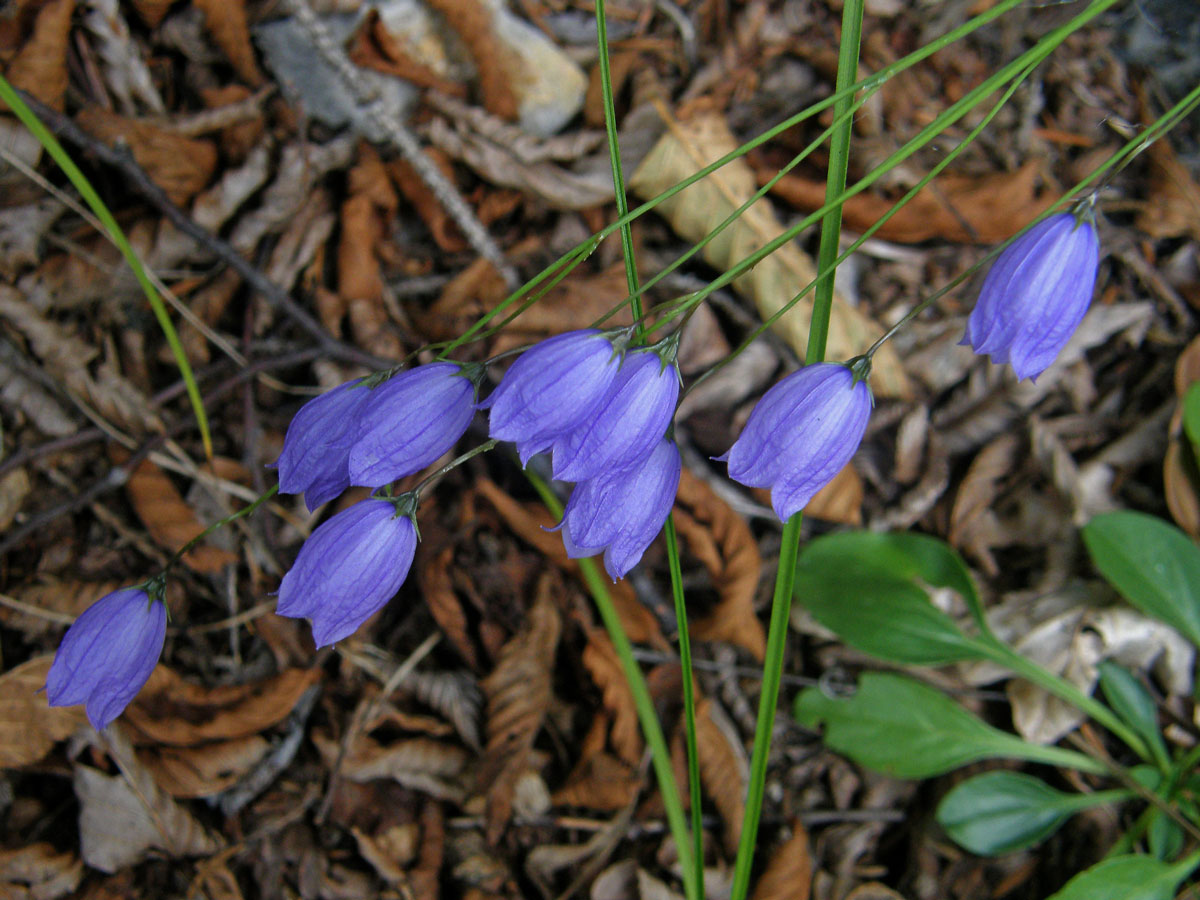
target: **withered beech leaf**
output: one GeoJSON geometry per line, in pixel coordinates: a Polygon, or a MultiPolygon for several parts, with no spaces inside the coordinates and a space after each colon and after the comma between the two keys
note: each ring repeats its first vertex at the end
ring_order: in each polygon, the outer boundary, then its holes
{"type": "Polygon", "coordinates": [[[549,572],[542,577],[522,629],[502,647],[495,669],[482,684],[487,699],[485,751],[478,772],[478,786],[487,796],[487,836],[494,845],[511,815],[516,781],[528,766],[530,752],[552,699],[552,676],[561,628],[561,617],[552,597],[560,577],[549,572]]]}
{"type": "Polygon", "coordinates": [[[808,835],[801,822],[797,819],[792,825],[793,836],[773,851],[766,870],[759,880],[752,895],[752,900],[809,900],[812,886],[813,862],[809,847],[808,835]]]}
{"type": "MultiPolygon", "coordinates": [[[[156,543],[172,552],[180,549],[204,530],[204,526],[167,475],[147,458],[135,468],[126,485],[126,491],[137,515],[156,543]]],[[[202,573],[213,573],[219,571],[226,565],[237,561],[236,555],[214,546],[202,544],[189,551],[182,559],[189,568],[202,573]]],[[[127,452],[115,446],[110,451],[110,457],[118,464],[128,457],[127,452]]]]}
{"type": "Polygon", "coordinates": [[[986,539],[981,537],[987,533],[986,528],[976,532],[983,520],[990,512],[1004,478],[1011,474],[1020,440],[1014,433],[1006,432],[996,438],[978,453],[968,470],[956,495],[951,513],[948,541],[954,546],[976,556],[991,574],[995,574],[995,564],[991,557],[986,539]]]}
{"type": "MultiPolygon", "coordinates": [[[[510,497],[487,478],[478,478],[476,484],[477,490],[486,498],[518,536],[541,552],[552,562],[568,573],[581,578],[579,563],[567,557],[560,535],[549,531],[557,522],[541,504],[524,505],[510,497]]],[[[665,650],[668,646],[655,617],[637,598],[627,579],[608,586],[609,592],[627,635],[632,643],[644,643],[665,650]]]]}
{"type": "MultiPolygon", "coordinates": [[[[75,0],[52,0],[39,10],[32,33],[7,68],[7,79],[13,86],[25,91],[43,103],[61,112],[64,107],[65,94],[68,83],[67,59],[68,41],[75,0]]],[[[0,102],[0,109],[7,110],[7,105],[0,102]]]]}
{"type": "Polygon", "coordinates": [[[252,769],[271,749],[270,744],[258,734],[226,741],[217,741],[193,747],[157,747],[140,750],[137,757],[153,776],[157,784],[172,796],[178,799],[213,796],[229,788],[252,769]]]}
{"type": "Polygon", "coordinates": [[[700,479],[684,467],[675,506],[675,526],[686,543],[688,553],[698,558],[708,571],[720,599],[714,609],[690,622],[690,632],[698,640],[722,640],[744,648],[761,662],[765,653],[765,633],[753,606],[762,562],[757,543],[745,521],[735,512],[700,479]]]}
{"type": "Polygon", "coordinates": [[[188,682],[168,667],[160,663],[135,702],[126,711],[126,721],[146,740],[169,746],[189,746],[210,741],[237,739],[256,734],[284,720],[290,713],[304,691],[322,677],[320,669],[289,669],[265,680],[239,685],[223,685],[210,688],[188,682]]]}
{"type": "Polygon", "coordinates": [[[610,738],[614,751],[621,760],[632,766],[638,763],[642,754],[643,746],[633,695],[619,662],[611,640],[603,630],[591,627],[588,631],[588,642],[582,651],[582,660],[593,680],[602,692],[603,705],[612,715],[610,738]]]}
{"type": "Polygon", "coordinates": [[[723,843],[731,858],[736,854],[741,831],[748,780],[748,765],[735,728],[722,709],[711,698],[702,698],[697,703],[696,720],[697,753],[704,795],[712,800],[723,822],[723,843]]]}
{"type": "MultiPolygon", "coordinates": [[[[466,794],[461,782],[470,758],[468,752],[456,745],[423,737],[405,739],[384,745],[368,736],[360,734],[352,742],[341,759],[340,775],[354,782],[366,782],[378,779],[390,779],[412,790],[421,791],[438,798],[461,802],[466,794]]],[[[312,740],[326,764],[332,766],[339,758],[341,744],[318,731],[312,734],[312,740]]]]}
{"type": "Polygon", "coordinates": [[[57,741],[67,738],[86,722],[82,706],[50,707],[43,691],[47,674],[53,661],[53,654],[46,654],[29,660],[0,676],[0,768],[21,766],[35,763],[46,755],[57,741]]]}
{"type": "Polygon", "coordinates": [[[218,47],[222,50],[239,76],[249,85],[257,86],[263,82],[263,76],[258,67],[251,41],[248,27],[245,0],[193,0],[193,5],[203,12],[206,25],[218,47]]]}
{"type": "Polygon", "coordinates": [[[50,843],[35,843],[9,850],[0,850],[0,896],[14,900],[55,900],[73,892],[78,886],[83,874],[83,862],[72,853],[68,852],[59,853],[50,843]]]}
{"type": "Polygon", "coordinates": [[[455,547],[448,533],[438,528],[429,528],[424,541],[418,546],[416,572],[422,596],[427,607],[440,628],[469,666],[475,670],[479,669],[478,654],[468,632],[468,620],[461,601],[455,589],[451,569],[454,559],[455,547]]]}

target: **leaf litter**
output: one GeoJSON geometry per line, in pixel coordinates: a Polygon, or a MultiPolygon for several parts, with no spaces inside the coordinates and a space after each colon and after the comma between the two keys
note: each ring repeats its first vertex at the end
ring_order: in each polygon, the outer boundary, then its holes
{"type": "MultiPolygon", "coordinates": [[[[304,627],[270,615],[270,596],[304,536],[323,520],[288,500],[189,554],[168,595],[174,617],[163,664],[117,726],[96,736],[77,707],[49,708],[39,690],[65,625],[102,594],[140,580],[222,513],[200,487],[201,455],[166,347],[114,251],[69,209],[7,162],[20,161],[61,185],[37,144],[8,115],[0,119],[0,425],[0,820],[0,893],[16,896],[252,896],[675,897],[680,879],[629,690],[612,646],[589,607],[583,579],[512,460],[498,453],[455,471],[429,490],[415,575],[392,604],[335,652],[314,656],[304,627]],[[404,661],[432,634],[443,638],[407,673],[404,661]]],[[[460,334],[509,294],[502,262],[528,277],[615,215],[598,105],[589,4],[330,0],[310,7],[348,55],[367,93],[346,86],[284,4],[46,0],[0,14],[0,62],[8,79],[136,163],[210,238],[197,244],[83,145],[70,147],[146,260],[209,331],[181,327],[233,484],[266,489],[287,422],[307,392],[363,374],[346,356],[315,361],[315,339],[220,261],[228,247],[312,313],[334,346],[392,360],[460,334]],[[392,103],[443,180],[436,186],[395,151],[359,100],[374,93],[392,103]],[[485,258],[446,198],[447,184],[504,257],[485,258]]],[[[1115,603],[1087,566],[1076,528],[1100,509],[1146,508],[1200,534],[1200,477],[1179,409],[1200,372],[1191,340],[1200,296],[1195,129],[1184,126],[1111,181],[1100,201],[1105,286],[1063,357],[1035,383],[1015,384],[958,346],[972,291],[946,295],[876,360],[874,421],[860,454],[811,505],[806,529],[912,527],[950,540],[971,563],[997,627],[1035,657],[1090,691],[1102,660],[1116,659],[1152,686],[1172,718],[1169,741],[1192,741],[1192,651],[1174,633],[1115,603]]],[[[831,355],[845,358],[1039,212],[1113,145],[1114,122],[1145,122],[1158,97],[1103,26],[1076,36],[986,136],[847,262],[839,276],[831,355]]],[[[688,461],[676,507],[697,672],[706,877],[711,897],[729,889],[779,529],[760,514],[764,497],[730,488],[708,458],[727,450],[754,401],[804,354],[807,316],[787,314],[777,330],[690,394],[677,431],[688,461]]],[[[609,5],[625,176],[646,198],[831,90],[837,17],[828,4],[609,5]]],[[[1041,897],[1053,892],[1053,867],[1027,852],[991,861],[952,855],[928,820],[929,792],[859,771],[780,718],[752,897],[833,900],[1041,897]]],[[[856,125],[850,176],[862,175],[980,79],[1009,42],[1040,34],[1037,11],[909,70],[869,103],[856,125]]],[[[643,278],[687,249],[820,130],[798,126],[632,225],[643,278]]],[[[805,233],[740,279],[689,325],[687,385],[811,281],[813,240],[805,233]]],[[[661,541],[632,578],[609,587],[680,762],[682,757],[675,622],[661,541]]],[[[619,249],[607,244],[503,331],[459,348],[462,359],[481,359],[596,320],[627,297],[619,249]]],[[[705,252],[646,298],[652,306],[715,277],[824,200],[823,160],[803,164],[705,252]]],[[[1075,733],[1079,717],[1006,674],[977,665],[934,674],[949,689],[1004,689],[1007,705],[993,723],[1043,742],[1075,733]]],[[[875,72],[948,23],[884,0],[868,3],[862,66],[875,72]]],[[[796,616],[784,689],[868,661],[796,616]]],[[[845,228],[861,232],[940,160],[941,146],[922,151],[845,207],[845,228]]],[[[1064,829],[1055,850],[1089,858],[1101,844],[1080,825],[1064,829]]]]}

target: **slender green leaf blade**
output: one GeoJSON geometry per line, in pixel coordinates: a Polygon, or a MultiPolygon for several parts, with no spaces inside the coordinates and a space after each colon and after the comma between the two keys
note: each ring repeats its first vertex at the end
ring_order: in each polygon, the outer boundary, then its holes
{"type": "Polygon", "coordinates": [[[1130,671],[1110,660],[1099,663],[1099,682],[1107,703],[1121,719],[1143,737],[1157,760],[1166,766],[1170,761],[1158,727],[1156,703],[1141,682],[1130,671]]]}
{"type": "Polygon", "coordinates": [[[1189,387],[1184,395],[1183,406],[1183,424],[1184,430],[1192,446],[1200,457],[1200,382],[1194,382],[1189,387]]]}
{"type": "Polygon", "coordinates": [[[873,770],[901,778],[922,778],[938,775],[974,761],[991,758],[1011,758],[1032,760],[1097,772],[1104,769],[1084,755],[1063,748],[1035,746],[987,724],[933,688],[909,678],[888,673],[864,673],[854,695],[844,698],[831,697],[815,687],[804,690],[797,699],[794,712],[799,723],[812,729],[823,723],[825,741],[831,748],[873,770]]]}
{"type": "Polygon", "coordinates": [[[1153,516],[1131,511],[1118,511],[1094,517],[1083,529],[1083,538],[1093,562],[1104,577],[1133,605],[1173,627],[1194,644],[1200,645],[1200,550],[1182,531],[1153,516]]]}
{"type": "Polygon", "coordinates": [[[999,855],[1030,847],[1052,834],[1074,813],[1087,806],[1101,805],[1114,799],[1112,792],[1090,795],[1067,794],[1051,787],[1032,775],[1009,771],[993,771],[974,777],[958,785],[943,798],[937,809],[936,819],[955,842],[966,849],[980,855],[999,855]]]}
{"type": "Polygon", "coordinates": [[[1173,900],[1177,886],[1197,864],[1194,856],[1180,864],[1172,866],[1145,855],[1124,855],[1107,859],[1074,877],[1048,900],[1173,900]]]}

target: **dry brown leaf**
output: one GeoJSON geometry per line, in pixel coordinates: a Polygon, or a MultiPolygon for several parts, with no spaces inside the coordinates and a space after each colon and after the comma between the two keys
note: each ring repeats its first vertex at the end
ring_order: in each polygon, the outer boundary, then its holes
{"type": "MultiPolygon", "coordinates": [[[[471,756],[459,746],[423,737],[411,738],[384,745],[365,735],[359,735],[341,759],[340,775],[354,782],[367,782],[378,779],[390,779],[413,790],[425,792],[434,797],[461,803],[466,794],[461,782],[471,756]]],[[[313,732],[312,739],[326,764],[332,766],[338,758],[340,744],[318,732],[313,732]]]]}
{"type": "Polygon", "coordinates": [[[567,777],[563,785],[552,794],[552,802],[555,807],[574,806],[598,812],[614,812],[626,808],[633,802],[642,786],[642,780],[631,766],[609,753],[601,752],[581,760],[567,777]]]}
{"type": "Polygon", "coordinates": [[[22,467],[16,467],[0,477],[0,532],[4,532],[12,523],[32,489],[32,485],[27,471],[22,467]]]}
{"type": "Polygon", "coordinates": [[[386,829],[378,835],[367,834],[358,827],[350,827],[360,854],[372,867],[383,880],[392,885],[405,884],[407,880],[403,867],[411,858],[415,845],[418,828],[414,822],[386,829]]]}
{"type": "Polygon", "coordinates": [[[156,28],[162,21],[175,0],[132,0],[132,6],[145,24],[151,29],[156,28]]]}
{"type": "Polygon", "coordinates": [[[456,591],[451,571],[455,554],[455,547],[447,533],[436,529],[430,529],[431,536],[418,547],[416,571],[421,593],[427,607],[443,633],[471,668],[477,670],[480,666],[475,646],[467,632],[468,622],[465,611],[456,591]]]}
{"type": "Polygon", "coordinates": [[[1194,538],[1200,538],[1200,474],[1192,450],[1180,438],[1176,437],[1169,441],[1163,464],[1164,494],[1171,516],[1180,527],[1194,538]]]}
{"type": "Polygon", "coordinates": [[[0,768],[28,765],[42,759],[53,747],[55,743],[68,737],[86,722],[82,706],[50,707],[43,692],[47,674],[53,661],[53,653],[33,658],[0,676],[0,768]]]}
{"type": "Polygon", "coordinates": [[[212,796],[229,788],[249,772],[271,750],[271,745],[257,734],[248,737],[204,744],[196,747],[158,747],[139,751],[138,758],[152,775],[159,786],[173,797],[180,799],[212,796]]]}
{"type": "Polygon", "coordinates": [[[217,149],[211,141],[184,137],[162,129],[150,123],[124,117],[95,106],[82,110],[77,117],[77,122],[85,130],[103,142],[115,146],[120,142],[126,142],[136,161],[175,204],[184,205],[207,185],[216,168],[218,157],[217,149]]]}
{"type": "Polygon", "coordinates": [[[243,895],[236,877],[228,866],[226,857],[229,851],[225,852],[198,865],[195,879],[192,886],[198,889],[204,900],[243,900],[243,895]]]}
{"type": "Polygon", "coordinates": [[[601,689],[603,706],[613,715],[610,739],[617,756],[629,766],[637,765],[644,750],[633,695],[612,643],[606,633],[602,629],[592,628],[588,630],[588,642],[582,653],[582,661],[595,683],[601,689]]]}
{"type": "Polygon", "coordinates": [[[484,108],[490,113],[510,121],[516,119],[518,110],[513,78],[521,73],[521,68],[510,49],[497,38],[493,22],[492,5],[480,0],[429,0],[429,6],[441,14],[465,44],[477,68],[479,88],[484,108]]]}
{"type": "Polygon", "coordinates": [[[816,493],[805,507],[804,512],[807,517],[854,526],[861,526],[862,522],[863,483],[852,463],[847,463],[834,478],[816,493]]]}
{"type": "Polygon", "coordinates": [[[251,43],[244,0],[193,0],[193,6],[201,10],[205,18],[205,23],[218,47],[223,51],[237,73],[247,84],[256,87],[263,83],[263,75],[259,69],[251,43]]]}
{"type": "Polygon", "coordinates": [[[722,709],[711,698],[701,698],[696,705],[696,729],[697,753],[704,796],[712,800],[723,822],[723,843],[730,858],[736,855],[741,832],[749,774],[747,760],[734,726],[722,709]]]}
{"type": "Polygon", "coordinates": [[[1149,180],[1149,197],[1139,214],[1136,224],[1138,228],[1156,239],[1188,235],[1200,241],[1200,186],[1192,176],[1187,166],[1180,161],[1169,140],[1159,140],[1151,143],[1145,154],[1151,162],[1149,180]]]}
{"type": "MultiPolygon", "coordinates": [[[[476,483],[477,490],[497,511],[518,536],[541,552],[556,565],[575,576],[581,577],[578,561],[568,559],[560,536],[546,530],[556,524],[553,518],[541,504],[524,505],[511,498],[487,478],[479,478],[476,483]]],[[[627,635],[633,643],[649,644],[660,649],[667,649],[667,643],[653,614],[640,603],[626,579],[609,586],[610,594],[627,635]]]]}
{"type": "Polygon", "coordinates": [[[1007,431],[995,439],[979,452],[969,468],[955,497],[947,539],[952,545],[977,558],[990,574],[996,574],[996,564],[990,553],[987,536],[992,533],[988,520],[1002,480],[1012,472],[1019,443],[1017,435],[1007,431]]]}
{"type": "MultiPolygon", "coordinates": [[[[463,252],[469,245],[434,193],[407,160],[399,158],[389,164],[388,169],[395,185],[425,224],[438,248],[449,253],[463,252]]],[[[431,148],[424,151],[436,168],[440,170],[450,184],[454,184],[455,174],[449,158],[441,151],[431,148]]]]}
{"type": "MultiPolygon", "coordinates": [[[[881,239],[909,243],[918,243],[936,238],[955,242],[989,244],[1006,240],[1026,226],[1058,199],[1052,193],[1036,191],[1036,183],[1043,164],[1039,161],[1030,161],[1014,172],[997,172],[981,176],[943,175],[924,188],[874,234],[881,239]]],[[[825,204],[826,182],[785,174],[771,191],[803,211],[813,211],[825,204]]],[[[844,226],[861,232],[873,225],[894,205],[895,200],[864,192],[848,199],[843,208],[844,226]]],[[[775,174],[758,171],[759,183],[764,183],[775,174]]]]}
{"type": "Polygon", "coordinates": [[[0,850],[0,897],[16,900],[55,900],[73,892],[78,886],[83,874],[83,863],[71,852],[60,853],[49,843],[36,843],[10,850],[0,850]]]}
{"type": "Polygon", "coordinates": [[[845,900],[907,900],[904,896],[883,884],[876,882],[869,882],[860,885],[846,895],[845,900]]]}
{"type": "Polygon", "coordinates": [[[394,76],[422,88],[431,88],[445,95],[465,98],[467,91],[464,85],[441,76],[430,66],[407,51],[403,42],[390,32],[383,22],[377,9],[371,8],[351,39],[347,54],[354,63],[388,75],[394,76]]]}
{"type": "MultiPolygon", "coordinates": [[[[32,33],[8,67],[6,77],[13,86],[27,92],[41,102],[61,112],[64,108],[65,93],[68,85],[67,56],[69,35],[75,0],[51,0],[38,11],[32,33]]],[[[7,110],[7,104],[0,102],[0,109],[7,110]]]]}
{"type": "MultiPolygon", "coordinates": [[[[204,527],[168,476],[147,458],[135,468],[126,485],[126,491],[137,515],[153,539],[161,546],[173,552],[179,550],[203,531],[204,527]]],[[[227,565],[237,561],[237,555],[214,546],[201,544],[183,556],[182,561],[195,571],[205,573],[217,572],[227,565]]],[[[109,453],[117,465],[129,457],[127,452],[114,446],[109,453]]]]}
{"type": "Polygon", "coordinates": [[[417,315],[418,325],[427,336],[435,340],[451,339],[464,331],[482,315],[494,307],[508,295],[508,289],[502,275],[491,262],[481,257],[477,259],[447,283],[438,299],[425,311],[417,315]]]}
{"type": "Polygon", "coordinates": [[[753,606],[762,562],[757,543],[744,520],[713,492],[711,488],[685,468],[682,473],[675,508],[675,521],[679,534],[684,538],[689,553],[699,558],[709,573],[720,600],[712,610],[691,622],[690,631],[696,639],[726,641],[747,650],[760,662],[765,655],[765,634],[753,606]]]}
{"type": "Polygon", "coordinates": [[[552,598],[559,577],[548,573],[543,575],[522,629],[503,646],[493,672],[481,683],[486,697],[486,745],[478,773],[478,786],[487,796],[487,838],[494,845],[511,816],[516,781],[529,767],[529,755],[552,699],[552,679],[561,626],[561,618],[552,598]]]}
{"type": "Polygon", "coordinates": [[[774,851],[765,871],[756,885],[751,900],[810,900],[813,871],[813,861],[810,852],[808,835],[801,822],[797,820],[792,824],[793,836],[774,851]]]}
{"type": "Polygon", "coordinates": [[[190,746],[210,741],[229,740],[255,735],[287,718],[303,692],[322,678],[320,669],[289,669],[265,680],[239,685],[223,685],[210,688],[188,682],[165,665],[158,665],[138,698],[126,711],[126,720],[148,741],[168,746],[190,746]]]}
{"type": "MultiPolygon", "coordinates": [[[[82,581],[47,581],[29,584],[14,588],[12,595],[23,603],[44,611],[75,618],[100,598],[126,585],[123,581],[86,582],[82,581]]],[[[60,626],[51,620],[4,607],[0,609],[0,623],[31,636],[38,636],[60,626]]]]}
{"type": "Polygon", "coordinates": [[[428,799],[422,807],[420,819],[421,837],[418,864],[409,875],[414,897],[424,900],[438,900],[440,893],[440,874],[445,853],[445,830],[443,813],[440,804],[428,799]]]}
{"type": "MultiPolygon", "coordinates": [[[[683,122],[669,121],[670,127],[628,181],[633,191],[648,200],[736,148],[737,143],[721,115],[708,111],[683,122]]],[[[676,233],[690,242],[698,242],[756,192],[754,173],[743,159],[735,161],[659,205],[658,212],[669,220],[676,233]]],[[[797,291],[814,280],[817,268],[793,241],[777,250],[733,283],[736,290],[754,301],[764,320],[774,315],[793,299],[797,291]]],[[[757,202],[703,250],[706,261],[724,272],[784,231],[766,199],[757,202]]],[[[836,295],[828,334],[828,358],[849,359],[864,352],[881,334],[880,327],[836,295]]],[[[912,391],[896,350],[886,343],[874,357],[872,388],[881,397],[908,397],[912,391]]],[[[813,300],[811,291],[773,326],[799,356],[806,352],[813,300]]]]}
{"type": "Polygon", "coordinates": [[[419,671],[411,673],[404,682],[403,689],[409,690],[416,699],[439,712],[448,719],[464,742],[474,749],[480,749],[481,743],[478,725],[482,703],[482,695],[475,678],[468,671],[419,671]]]}

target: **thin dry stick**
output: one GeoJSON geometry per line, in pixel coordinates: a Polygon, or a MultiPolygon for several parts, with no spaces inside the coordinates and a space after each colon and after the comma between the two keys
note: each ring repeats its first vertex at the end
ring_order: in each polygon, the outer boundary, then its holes
{"type": "Polygon", "coordinates": [[[500,271],[511,289],[519,283],[514,269],[454,186],[424,153],[416,136],[402,122],[396,111],[387,108],[386,101],[373,90],[305,0],[288,0],[287,5],[323,59],[336,73],[355,98],[363,113],[378,132],[386,135],[433,193],[475,251],[489,261],[500,271]]]}

